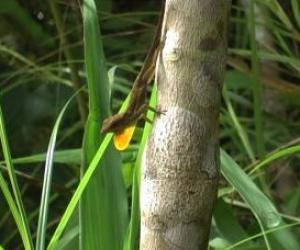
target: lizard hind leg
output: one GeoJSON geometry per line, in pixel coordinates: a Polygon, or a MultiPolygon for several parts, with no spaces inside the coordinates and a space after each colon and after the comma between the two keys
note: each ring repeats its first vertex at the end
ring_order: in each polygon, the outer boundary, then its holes
{"type": "Polygon", "coordinates": [[[149,123],[149,124],[153,124],[154,122],[154,120],[149,119],[146,114],[147,113],[142,113],[142,115],[141,113],[138,119],[138,120],[142,120],[149,123]]]}
{"type": "Polygon", "coordinates": [[[155,123],[154,122],[154,120],[149,119],[147,116],[147,115],[146,111],[147,110],[149,110],[153,112],[158,115],[162,115],[165,114],[166,111],[158,109],[155,108],[149,105],[146,105],[146,104],[141,107],[142,109],[143,107],[143,111],[144,112],[140,112],[139,115],[138,120],[143,120],[151,124],[155,123]],[[146,109],[146,110],[145,111],[144,109],[146,109]]]}

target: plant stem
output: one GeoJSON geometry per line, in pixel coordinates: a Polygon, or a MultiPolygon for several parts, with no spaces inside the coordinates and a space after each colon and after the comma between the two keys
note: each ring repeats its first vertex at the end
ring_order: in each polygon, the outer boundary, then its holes
{"type": "Polygon", "coordinates": [[[254,1],[249,1],[250,5],[249,13],[250,29],[250,44],[252,53],[251,55],[252,75],[253,83],[254,105],[255,133],[256,141],[256,145],[258,156],[261,157],[265,155],[264,129],[263,107],[262,102],[263,87],[260,78],[260,68],[258,55],[258,51],[256,39],[255,15],[254,11],[255,5],[254,1]]]}

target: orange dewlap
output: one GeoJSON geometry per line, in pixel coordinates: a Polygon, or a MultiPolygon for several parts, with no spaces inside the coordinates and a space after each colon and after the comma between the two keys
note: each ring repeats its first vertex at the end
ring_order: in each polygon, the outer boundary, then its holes
{"type": "Polygon", "coordinates": [[[133,135],[135,129],[135,125],[134,125],[127,128],[125,128],[123,132],[119,134],[115,134],[114,137],[114,144],[116,148],[117,149],[121,151],[126,149],[129,145],[133,135]]]}

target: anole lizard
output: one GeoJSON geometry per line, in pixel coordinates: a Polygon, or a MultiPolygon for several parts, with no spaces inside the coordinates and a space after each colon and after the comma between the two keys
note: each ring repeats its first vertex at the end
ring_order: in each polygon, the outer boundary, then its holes
{"type": "Polygon", "coordinates": [[[163,0],[161,12],[157,29],[155,36],[149,51],[148,52],[142,68],[134,82],[133,87],[131,93],[131,97],[128,108],[125,112],[116,114],[104,120],[101,130],[101,133],[113,132],[115,135],[115,143],[116,147],[120,150],[124,150],[128,145],[130,141],[136,124],[139,119],[145,118],[145,114],[148,108],[150,108],[146,102],[147,94],[147,87],[150,83],[154,75],[157,57],[159,53],[161,46],[160,40],[164,11],[164,0],[163,0]]]}

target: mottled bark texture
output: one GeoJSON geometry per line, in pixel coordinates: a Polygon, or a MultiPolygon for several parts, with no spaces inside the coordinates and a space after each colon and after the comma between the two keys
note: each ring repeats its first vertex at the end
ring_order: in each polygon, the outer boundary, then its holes
{"type": "Polygon", "coordinates": [[[217,193],[219,170],[218,120],[222,86],[226,61],[227,34],[228,18],[231,4],[230,0],[167,0],[166,4],[162,36],[163,43],[162,50],[158,60],[157,77],[158,88],[159,108],[165,112],[156,119],[152,135],[149,140],[143,160],[143,169],[141,199],[141,232],[140,249],[162,250],[169,249],[206,249],[210,230],[212,210],[217,193]]]}

